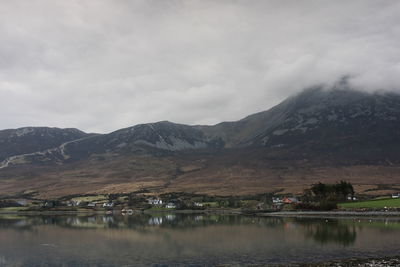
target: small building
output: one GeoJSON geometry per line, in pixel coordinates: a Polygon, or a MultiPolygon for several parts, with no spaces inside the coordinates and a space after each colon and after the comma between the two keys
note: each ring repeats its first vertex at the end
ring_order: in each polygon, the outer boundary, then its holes
{"type": "Polygon", "coordinates": [[[176,204],[175,204],[171,202],[169,203],[165,206],[165,207],[169,209],[175,209],[177,207],[176,204]]]}
{"type": "Polygon", "coordinates": [[[272,197],[272,200],[273,204],[279,204],[283,203],[283,202],[282,198],[276,197],[272,197]]]}
{"type": "Polygon", "coordinates": [[[96,204],[96,202],[91,202],[87,204],[87,207],[96,207],[97,202],[96,204]]]}
{"type": "Polygon", "coordinates": [[[106,203],[103,203],[102,207],[105,208],[112,208],[114,205],[114,203],[110,202],[106,203]]]}
{"type": "Polygon", "coordinates": [[[288,204],[299,203],[299,200],[295,197],[284,197],[282,200],[282,201],[284,204],[288,204]]]}
{"type": "Polygon", "coordinates": [[[56,202],[54,201],[45,201],[42,205],[43,207],[52,208],[56,206],[56,202]]]}
{"type": "Polygon", "coordinates": [[[392,196],[392,198],[400,198],[400,193],[393,193],[392,196]]]}
{"type": "Polygon", "coordinates": [[[356,201],[357,199],[357,198],[353,196],[349,196],[348,195],[347,200],[352,201],[356,201]]]}
{"type": "Polygon", "coordinates": [[[164,202],[160,199],[158,198],[151,198],[147,200],[148,202],[148,204],[153,205],[162,205],[163,203],[164,202]]]}
{"type": "Polygon", "coordinates": [[[67,202],[67,206],[79,206],[81,202],[80,201],[76,201],[72,200],[67,202]]]}
{"type": "Polygon", "coordinates": [[[19,199],[15,201],[18,205],[25,206],[29,205],[28,204],[28,201],[24,199],[19,199]]]}

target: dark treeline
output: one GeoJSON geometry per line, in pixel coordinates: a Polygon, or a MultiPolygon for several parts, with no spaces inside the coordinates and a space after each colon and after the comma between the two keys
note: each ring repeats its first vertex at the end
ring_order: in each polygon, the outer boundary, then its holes
{"type": "Polygon", "coordinates": [[[346,181],[341,181],[334,184],[325,184],[320,182],[314,185],[309,189],[304,190],[303,198],[303,203],[313,209],[317,209],[328,210],[337,208],[337,203],[345,201],[349,198],[352,200],[354,197],[354,189],[351,183],[346,181]]]}

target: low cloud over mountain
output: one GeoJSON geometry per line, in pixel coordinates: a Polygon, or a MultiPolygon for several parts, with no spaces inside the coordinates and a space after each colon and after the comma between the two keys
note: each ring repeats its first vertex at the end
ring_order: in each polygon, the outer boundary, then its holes
{"type": "Polygon", "coordinates": [[[186,124],[213,124],[223,121],[233,121],[252,113],[271,107],[290,95],[315,84],[326,84],[330,86],[347,74],[352,86],[367,91],[379,89],[398,90],[400,65],[399,37],[400,33],[400,3],[396,1],[357,0],[353,1],[230,1],[78,1],[27,0],[23,1],[2,1],[0,12],[0,128],[17,128],[25,126],[40,126],[75,127],[90,132],[106,132],[136,124],[165,120],[186,124]]]}

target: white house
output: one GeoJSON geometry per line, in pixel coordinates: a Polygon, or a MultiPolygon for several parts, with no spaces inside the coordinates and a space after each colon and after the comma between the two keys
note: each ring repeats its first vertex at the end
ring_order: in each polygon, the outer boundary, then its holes
{"type": "Polygon", "coordinates": [[[151,198],[149,199],[148,200],[148,204],[155,205],[162,205],[163,203],[164,202],[160,199],[156,198],[151,198]]]}
{"type": "Polygon", "coordinates": [[[114,205],[114,203],[110,202],[106,203],[103,203],[103,206],[102,204],[103,208],[107,208],[115,206],[114,205]]]}
{"type": "Polygon", "coordinates": [[[19,199],[21,200],[16,200],[17,203],[22,206],[27,206],[28,205],[28,201],[24,199],[19,199]]]}
{"type": "Polygon", "coordinates": [[[175,204],[170,202],[171,203],[169,203],[164,207],[171,209],[177,208],[176,207],[176,205],[175,204]]]}
{"type": "Polygon", "coordinates": [[[80,201],[74,201],[72,200],[67,202],[67,206],[79,206],[80,205],[80,201]]]}
{"type": "Polygon", "coordinates": [[[352,201],[358,200],[357,199],[357,198],[353,196],[353,198],[351,195],[347,197],[347,200],[352,201]]]}

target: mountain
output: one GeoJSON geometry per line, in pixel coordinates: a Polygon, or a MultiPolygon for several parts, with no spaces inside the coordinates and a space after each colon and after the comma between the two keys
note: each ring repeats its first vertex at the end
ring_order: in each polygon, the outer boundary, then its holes
{"type": "Polygon", "coordinates": [[[305,91],[284,101],[270,110],[254,114],[236,122],[226,122],[212,126],[202,126],[201,129],[210,136],[219,136],[227,143],[229,147],[260,146],[274,147],[279,146],[295,146],[299,144],[312,143],[315,148],[333,148],[337,146],[374,145],[397,144],[400,140],[400,95],[392,93],[381,93],[370,94],[348,89],[324,90],[320,88],[313,88],[305,91]]]}
{"type": "Polygon", "coordinates": [[[152,151],[171,151],[196,150],[203,149],[214,148],[219,147],[218,140],[209,140],[202,131],[193,127],[187,125],[177,124],[165,121],[154,123],[142,124],[116,131],[109,134],[94,137],[94,138],[82,140],[78,142],[70,143],[65,149],[67,154],[78,157],[85,156],[89,156],[95,153],[117,153],[121,154],[138,153],[143,150],[152,151]]]}
{"type": "Polygon", "coordinates": [[[21,155],[17,155],[7,159],[0,164],[0,168],[23,163],[59,163],[84,159],[94,155],[117,154],[129,155],[130,154],[140,154],[147,153],[156,154],[187,150],[197,150],[218,148],[223,145],[218,138],[208,139],[202,131],[194,127],[173,123],[166,121],[156,123],[142,124],[116,131],[109,134],[95,135],[66,142],[59,146],[48,143],[49,149],[21,155]]]}
{"type": "Polygon", "coordinates": [[[68,128],[70,129],[65,129],[42,127],[25,127],[25,128],[1,130],[0,133],[0,161],[5,159],[11,156],[36,152],[59,146],[64,143],[70,141],[86,137],[88,134],[76,129],[68,128]]]}
{"type": "Polygon", "coordinates": [[[347,179],[358,185],[361,191],[367,193],[377,193],[383,190],[400,190],[400,182],[397,177],[400,170],[400,95],[393,93],[364,93],[341,85],[331,89],[315,88],[309,89],[287,99],[275,107],[234,122],[225,122],[211,126],[192,126],[172,123],[167,121],[138,125],[102,135],[88,135],[78,131],[76,137],[65,134],[66,139],[54,138],[55,134],[49,135],[21,135],[7,146],[0,142],[0,151],[7,151],[0,166],[0,181],[7,190],[15,191],[34,187],[41,194],[60,195],[82,192],[110,192],[133,191],[139,188],[145,188],[153,192],[183,191],[214,194],[236,194],[257,193],[269,191],[301,192],[302,188],[318,181],[333,182],[342,179],[347,179]]]}

